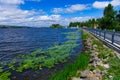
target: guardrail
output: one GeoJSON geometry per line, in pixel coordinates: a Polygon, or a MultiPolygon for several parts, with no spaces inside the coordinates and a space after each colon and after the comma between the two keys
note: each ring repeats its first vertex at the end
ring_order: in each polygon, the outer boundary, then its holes
{"type": "Polygon", "coordinates": [[[102,39],[107,41],[116,46],[120,48],[120,32],[116,32],[115,30],[111,31],[107,31],[106,29],[104,30],[96,29],[90,28],[86,28],[84,29],[88,31],[97,37],[102,38],[102,39]]]}

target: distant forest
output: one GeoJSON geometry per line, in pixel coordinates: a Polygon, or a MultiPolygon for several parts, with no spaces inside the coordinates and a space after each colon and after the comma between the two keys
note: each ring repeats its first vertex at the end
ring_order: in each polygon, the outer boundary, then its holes
{"type": "Polygon", "coordinates": [[[0,25],[0,28],[30,28],[26,26],[16,26],[4,25],[0,25]]]}

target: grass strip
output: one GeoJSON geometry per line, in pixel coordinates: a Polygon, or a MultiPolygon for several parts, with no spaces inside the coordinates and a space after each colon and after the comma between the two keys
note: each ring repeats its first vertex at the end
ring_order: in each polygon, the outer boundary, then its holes
{"type": "Polygon", "coordinates": [[[86,69],[87,69],[89,63],[90,57],[90,52],[86,52],[86,53],[79,54],[74,62],[70,63],[65,66],[63,70],[56,72],[51,76],[49,80],[69,80],[72,76],[76,76],[77,74],[76,75],[77,70],[81,70],[82,71],[86,69]]]}

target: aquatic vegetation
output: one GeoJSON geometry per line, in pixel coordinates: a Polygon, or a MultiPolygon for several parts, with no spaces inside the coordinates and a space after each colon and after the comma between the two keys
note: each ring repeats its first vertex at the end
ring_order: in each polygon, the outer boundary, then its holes
{"type": "MultiPolygon", "coordinates": [[[[55,64],[63,63],[67,61],[70,57],[70,55],[74,52],[74,48],[75,48],[81,44],[77,44],[77,42],[80,37],[78,34],[80,31],[73,31],[75,32],[70,32],[64,33],[62,34],[66,34],[66,39],[68,40],[60,44],[58,43],[56,43],[52,46],[45,50],[41,49],[36,50],[31,53],[27,54],[20,54],[8,64],[2,63],[8,66],[8,68],[17,72],[21,72],[28,69],[33,69],[42,70],[44,66],[45,67],[50,68],[54,67],[55,64]],[[19,59],[18,63],[17,60],[17,59],[19,59]]],[[[5,80],[9,80],[10,79],[6,79],[10,76],[11,73],[7,72],[3,72],[0,68],[0,71],[2,71],[1,75],[2,77],[1,79],[5,80]]],[[[86,65],[78,64],[82,66],[81,67],[82,69],[87,68],[84,66],[86,65]]],[[[81,58],[82,59],[84,58],[87,59],[84,56],[80,58],[79,58],[82,62],[81,58]]],[[[84,63],[85,64],[87,65],[86,62],[83,61],[84,63]]],[[[71,67],[72,67],[72,65],[68,66],[71,67]]],[[[75,64],[74,68],[76,66],[75,64]]]]}
{"type": "Polygon", "coordinates": [[[65,38],[70,39],[79,39],[79,36],[80,30],[79,30],[75,32],[71,32],[65,33],[63,33],[69,35],[65,38]]]}
{"type": "Polygon", "coordinates": [[[10,72],[6,71],[2,73],[0,73],[0,80],[10,80],[9,77],[11,74],[10,72]]]}
{"type": "Polygon", "coordinates": [[[50,68],[54,67],[54,63],[55,59],[53,58],[48,58],[50,59],[46,59],[44,62],[44,66],[45,66],[49,68],[50,68]]]}
{"type": "Polygon", "coordinates": [[[70,80],[71,77],[75,75],[76,75],[77,70],[81,70],[81,71],[86,69],[88,66],[90,58],[90,52],[85,52],[87,53],[79,54],[77,58],[74,62],[73,62],[66,65],[64,69],[58,72],[54,72],[54,73],[50,78],[50,80],[70,80]]]}
{"type": "Polygon", "coordinates": [[[1,66],[0,69],[0,73],[4,71],[3,70],[1,66]]]}

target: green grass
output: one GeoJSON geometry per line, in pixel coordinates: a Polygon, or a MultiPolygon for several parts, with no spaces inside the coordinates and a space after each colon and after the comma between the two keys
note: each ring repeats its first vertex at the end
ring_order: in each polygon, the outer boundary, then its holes
{"type": "Polygon", "coordinates": [[[88,39],[88,34],[83,31],[82,32],[82,39],[84,40],[88,39]]]}
{"type": "Polygon", "coordinates": [[[90,66],[89,70],[90,68],[90,71],[92,71],[96,69],[94,66],[90,66]]]}
{"type": "Polygon", "coordinates": [[[104,71],[105,70],[104,67],[99,65],[100,66],[97,66],[99,70],[104,71]]]}
{"type": "Polygon", "coordinates": [[[117,77],[119,76],[120,78],[120,59],[116,58],[111,58],[109,61],[110,66],[111,66],[109,70],[109,73],[114,76],[118,76],[117,77]]]}
{"type": "MultiPolygon", "coordinates": [[[[97,50],[99,52],[98,57],[102,59],[106,59],[106,61],[104,61],[104,64],[109,64],[110,65],[110,69],[109,67],[107,74],[103,75],[103,80],[110,80],[109,76],[113,76],[113,80],[120,80],[120,59],[116,57],[115,58],[115,54],[114,51],[107,47],[103,46],[103,43],[100,41],[94,38],[92,38],[93,40],[93,45],[97,45],[96,49],[94,50],[97,50]]],[[[97,66],[98,69],[102,71],[103,71],[106,69],[102,66],[97,66]]],[[[84,32],[83,39],[87,39],[88,36],[86,32],[86,35],[84,32]]],[[[91,66],[90,69],[92,71],[96,68],[93,66],[91,66]]]]}
{"type": "Polygon", "coordinates": [[[110,60],[109,58],[108,62],[110,65],[110,69],[109,69],[107,74],[103,76],[103,80],[109,80],[109,75],[113,76],[113,80],[120,80],[120,59],[119,59],[115,57],[110,57],[110,60]]]}
{"type": "Polygon", "coordinates": [[[93,46],[95,44],[101,47],[103,47],[103,43],[98,40],[95,40],[94,38],[93,42],[93,46]]]}
{"type": "Polygon", "coordinates": [[[50,80],[68,80],[73,76],[78,75],[76,74],[77,70],[81,70],[82,71],[86,69],[87,69],[89,63],[90,57],[90,52],[85,53],[79,54],[75,61],[66,65],[63,70],[56,72],[50,77],[50,80]]]}

